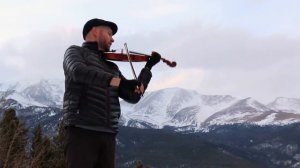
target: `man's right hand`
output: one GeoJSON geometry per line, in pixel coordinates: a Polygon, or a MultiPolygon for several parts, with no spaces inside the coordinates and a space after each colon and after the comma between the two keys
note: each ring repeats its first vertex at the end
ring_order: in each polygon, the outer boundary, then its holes
{"type": "Polygon", "coordinates": [[[141,82],[140,82],[136,80],[129,80],[122,78],[124,79],[121,79],[119,87],[121,88],[128,89],[134,91],[135,89],[140,87],[141,86],[141,82]]]}

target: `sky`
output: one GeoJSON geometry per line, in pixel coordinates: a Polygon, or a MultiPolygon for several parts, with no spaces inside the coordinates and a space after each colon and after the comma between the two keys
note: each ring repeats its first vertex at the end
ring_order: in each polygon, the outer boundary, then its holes
{"type": "MultiPolygon", "coordinates": [[[[82,36],[82,27],[89,19],[99,18],[115,22],[119,28],[117,34],[113,37],[115,41],[110,49],[123,49],[126,42],[130,50],[149,54],[155,50],[165,58],[177,62],[177,67],[171,68],[163,63],[157,64],[152,70],[153,77],[148,89],[150,91],[173,87],[195,90],[201,94],[212,95],[231,95],[239,99],[251,97],[264,103],[268,103],[279,97],[300,98],[300,54],[300,1],[296,0],[167,0],[142,1],[138,0],[115,1],[91,0],[12,0],[8,1],[0,0],[0,18],[1,22],[0,33],[0,83],[15,80],[46,79],[64,79],[62,64],[64,52],[71,45],[81,45],[83,41],[82,36]]],[[[133,78],[129,64],[116,62],[127,79],[133,78]]],[[[145,63],[134,63],[135,71],[139,72],[145,63]]]]}

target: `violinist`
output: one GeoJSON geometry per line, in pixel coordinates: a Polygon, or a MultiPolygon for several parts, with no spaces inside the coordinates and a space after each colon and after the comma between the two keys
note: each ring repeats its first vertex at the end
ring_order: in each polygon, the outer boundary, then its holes
{"type": "Polygon", "coordinates": [[[63,104],[64,117],[63,118],[66,129],[66,146],[65,150],[66,162],[68,168],[92,168],[96,167],[111,168],[115,168],[115,155],[116,135],[118,131],[118,121],[121,113],[119,101],[119,97],[130,103],[136,103],[140,100],[141,96],[146,90],[152,76],[150,69],[159,62],[161,58],[160,54],[153,52],[147,61],[144,67],[137,78],[128,80],[122,74],[116,64],[110,61],[105,58],[105,52],[109,52],[111,46],[114,41],[113,36],[117,32],[118,28],[115,23],[96,18],[87,21],[83,28],[83,35],[84,43],[80,46],[71,45],[65,52],[63,63],[63,67],[65,76],[65,90],[63,104]]]}

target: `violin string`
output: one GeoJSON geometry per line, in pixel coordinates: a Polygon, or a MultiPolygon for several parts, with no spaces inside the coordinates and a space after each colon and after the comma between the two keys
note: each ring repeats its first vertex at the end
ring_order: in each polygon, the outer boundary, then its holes
{"type": "Polygon", "coordinates": [[[110,52],[122,51],[124,49],[121,48],[119,49],[112,49],[110,52]]]}

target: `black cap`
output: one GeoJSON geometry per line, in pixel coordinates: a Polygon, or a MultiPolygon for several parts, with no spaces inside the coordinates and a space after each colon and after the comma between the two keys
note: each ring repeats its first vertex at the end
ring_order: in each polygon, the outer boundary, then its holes
{"type": "Polygon", "coordinates": [[[117,32],[118,28],[116,24],[112,22],[103,20],[101,19],[96,18],[92,19],[86,22],[86,23],[83,28],[83,38],[85,39],[86,36],[93,27],[98,26],[107,26],[111,28],[112,30],[113,35],[117,32]]]}

